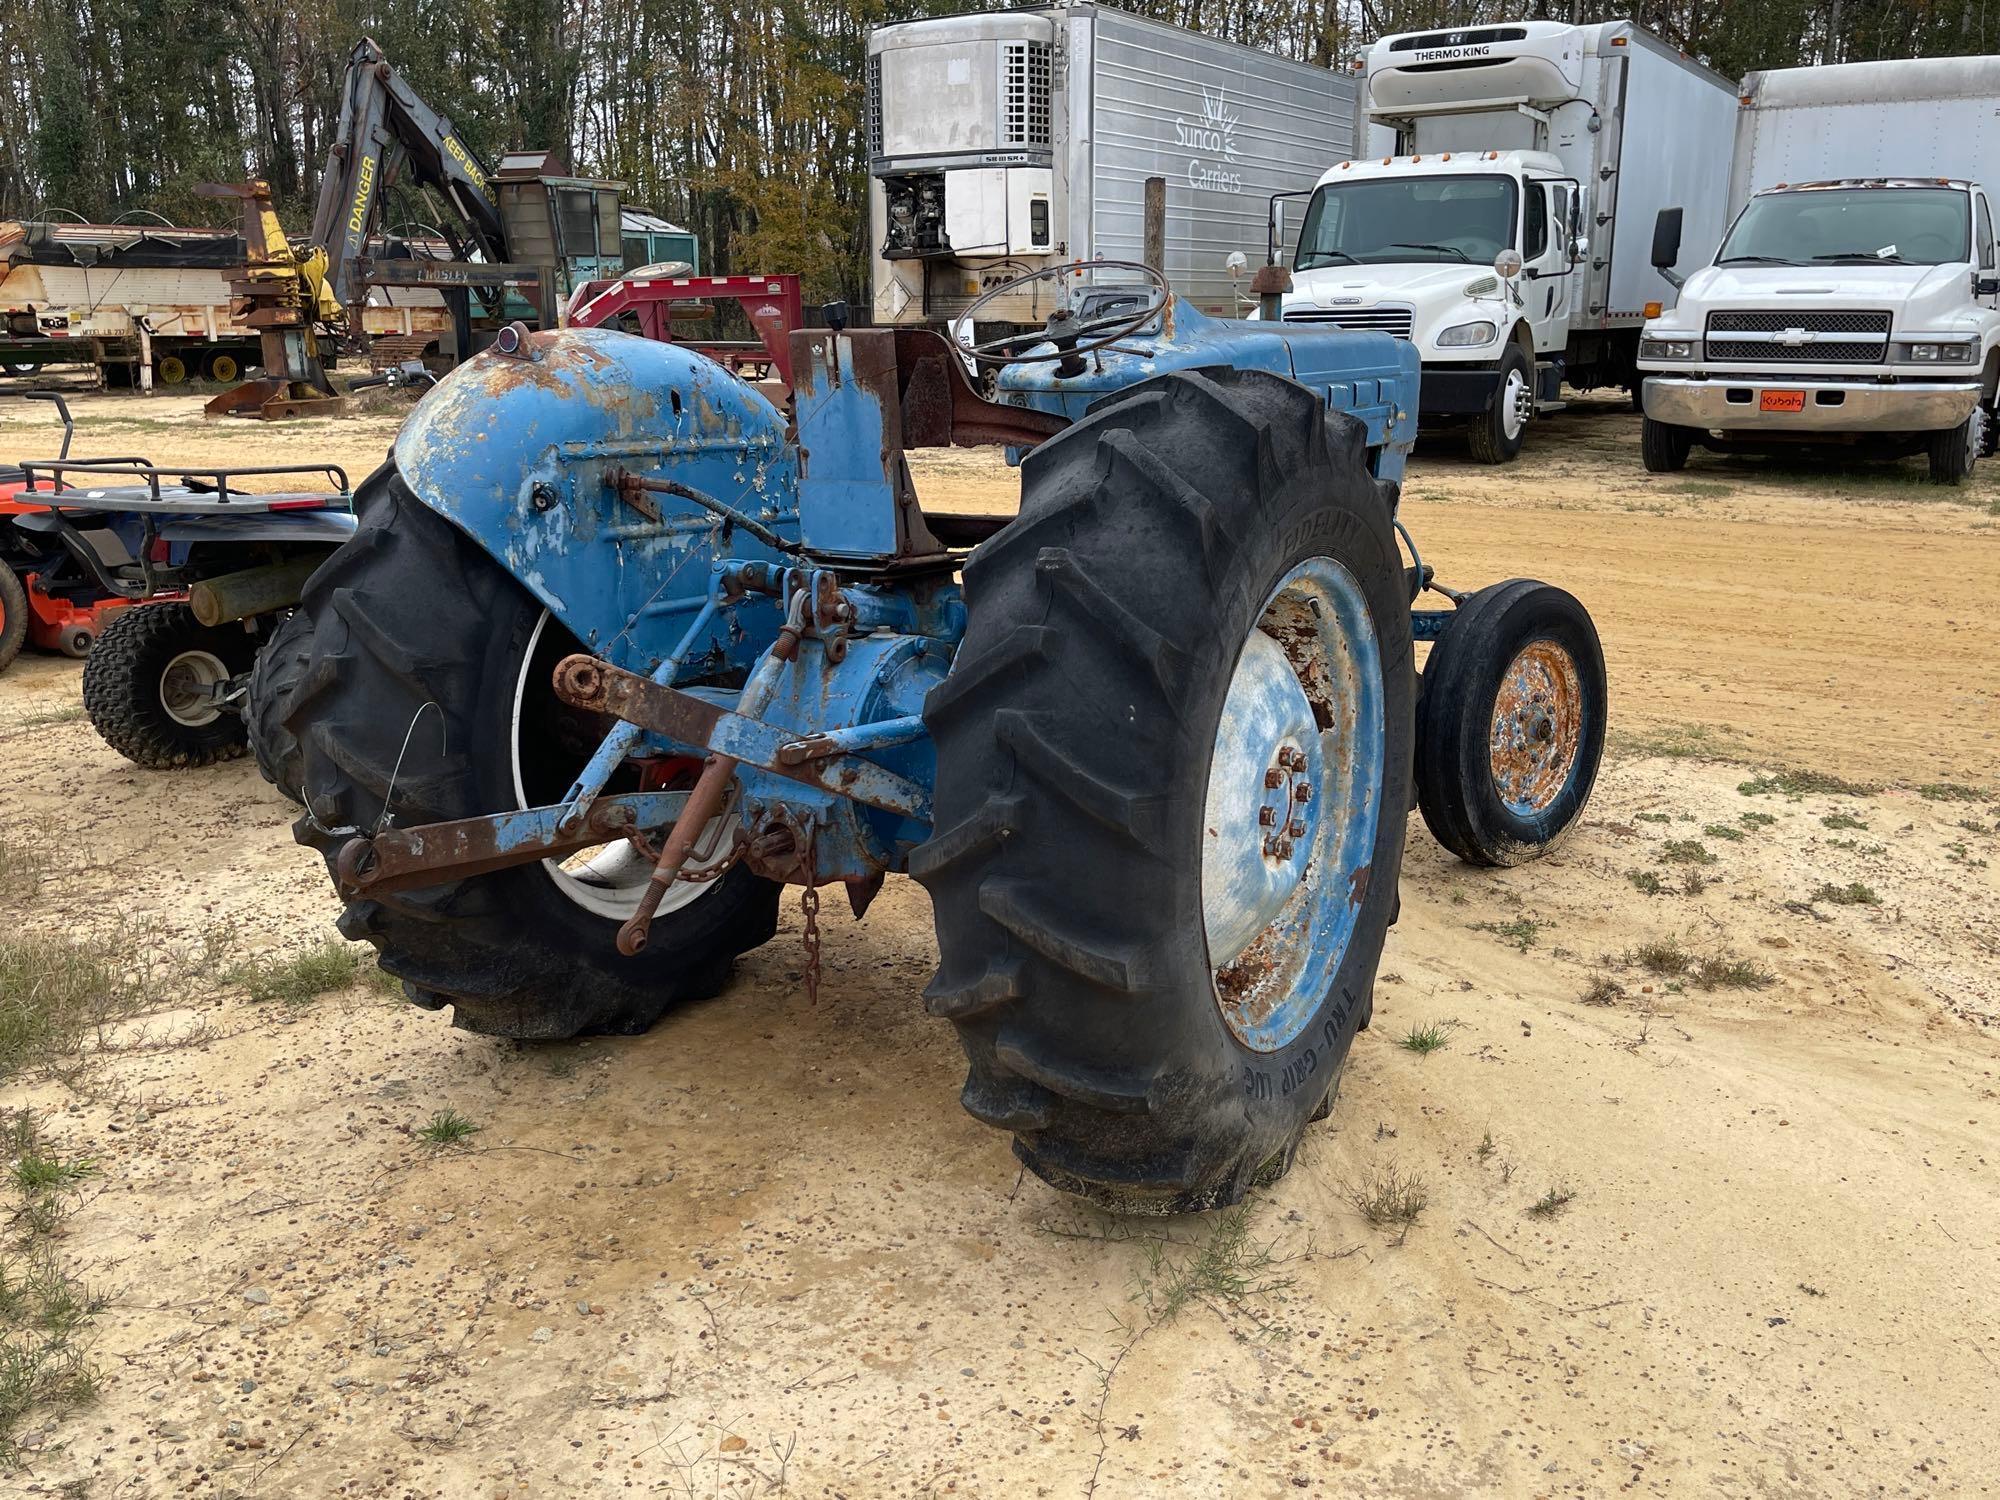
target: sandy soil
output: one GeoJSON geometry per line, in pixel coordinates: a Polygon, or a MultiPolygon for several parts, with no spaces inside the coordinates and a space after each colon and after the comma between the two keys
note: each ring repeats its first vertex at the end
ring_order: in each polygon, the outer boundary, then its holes
{"type": "MultiPolygon", "coordinates": [[[[1712,459],[1665,483],[1639,472],[1635,419],[1606,407],[1557,417],[1514,469],[1482,471],[1448,449],[1418,458],[1407,512],[1428,557],[1460,584],[1531,571],[1573,587],[1604,625],[1621,739],[1585,825],[1556,859],[1525,871],[1471,872],[1412,829],[1402,918],[1336,1111],[1244,1217],[1246,1293],[1197,1295],[1170,1316],[1177,1280],[1216,1257],[1217,1219],[1130,1223],[1076,1210],[1016,1170],[1004,1140],[957,1109],[957,1044],[916,1002],[934,953],[922,891],[895,880],[863,923],[833,925],[821,1005],[802,998],[796,914],[718,1000],[677,1013],[643,1039],[522,1047],[467,1037],[363,983],[304,1008],[253,1005],[230,986],[118,1030],[83,1076],[13,1080],[0,1101],[41,1111],[51,1140],[104,1166],[67,1228],[64,1249],[114,1295],[96,1346],[107,1377],[101,1404],[48,1427],[0,1491],[111,1496],[1235,1495],[1981,1494],[2000,1487],[2000,914],[2000,804],[1928,800],[1920,783],[1998,784],[2000,544],[1991,482],[1962,497],[1846,474],[1796,479],[1712,459]],[[1662,937],[1768,970],[1767,989],[1705,991],[1652,977],[1618,955],[1662,937]],[[1407,1235],[1368,1228],[1346,1191],[1391,1166],[1422,1176],[1430,1202],[1407,1235]],[[1784,763],[1895,783],[1872,796],[1746,795],[1751,770],[1784,763]],[[1705,891],[1683,895],[1663,844],[1693,837],[1716,855],[1705,891]],[[432,1152],[412,1132],[446,1105],[483,1127],[464,1148],[432,1152]],[[1806,902],[1826,882],[1871,885],[1878,907],[1806,902]],[[1424,1058],[1395,1042],[1428,1022],[1449,1022],[1449,1045],[1424,1058]],[[1575,1195],[1551,1217],[1528,1212],[1553,1187],[1575,1195]],[[1670,893],[1640,895],[1628,872],[1659,872],[1670,893]],[[1580,999],[1596,977],[1621,986],[1606,1006],[1580,999]],[[1746,762],[1661,754],[1694,743],[1746,762]]],[[[27,657],[0,679],[0,833],[61,843],[61,869],[13,923],[28,930],[145,928],[167,943],[226,928],[238,952],[301,950],[326,936],[336,905],[281,802],[243,762],[185,775],[134,770],[75,719],[76,665],[27,657]]],[[[372,463],[393,418],[272,432],[270,450],[372,463]]],[[[934,504],[1005,506],[1007,476],[978,456],[947,455],[922,470],[934,504]]],[[[136,430],[178,461],[215,455],[224,440],[156,398],[136,430]]]]}

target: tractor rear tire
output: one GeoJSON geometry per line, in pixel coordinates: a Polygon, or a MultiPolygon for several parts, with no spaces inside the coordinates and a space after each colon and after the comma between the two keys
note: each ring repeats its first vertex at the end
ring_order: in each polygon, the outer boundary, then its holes
{"type": "MultiPolygon", "coordinates": [[[[311,633],[309,660],[281,716],[303,756],[305,812],[294,835],[333,863],[348,837],[379,828],[390,813],[401,827],[481,815],[559,799],[607,726],[594,718],[561,721],[521,694],[547,694],[553,658],[578,647],[554,633],[542,605],[470,539],[415,498],[392,467],[367,480],[357,498],[358,530],[308,581],[299,610],[311,633]]],[[[338,923],[343,935],[375,945],[380,964],[421,1008],[453,1007],[453,1025],[487,1035],[539,1039],[642,1032],[676,1003],[710,997],[725,985],[736,957],[775,933],[779,887],[739,864],[655,920],[647,949],[628,959],[614,946],[618,923],[570,898],[544,864],[531,864],[417,890],[349,901],[338,923]]]]}
{"type": "Polygon", "coordinates": [[[150,769],[194,768],[236,758],[246,750],[243,720],[236,709],[205,699],[203,691],[248,671],[255,656],[255,639],[238,625],[203,626],[184,603],[137,604],[112,616],[84,659],[83,702],[91,722],[105,742],[135,764],[150,769]]]}
{"type": "MultiPolygon", "coordinates": [[[[1362,428],[1301,386],[1265,372],[1216,369],[1170,374],[1110,398],[1025,460],[1020,517],[974,552],[965,570],[969,624],[953,671],[924,707],[938,752],[934,837],[912,854],[911,872],[931,893],[941,958],[926,1009],[955,1023],[971,1066],[961,1101],[977,1119],[1013,1133],[1015,1155],[1051,1186],[1120,1211],[1168,1213],[1224,1206],[1287,1170],[1308,1120],[1331,1098],[1355,1034],[1368,1020],[1379,952],[1393,917],[1410,794],[1413,674],[1407,587],[1392,527],[1393,491],[1368,473],[1362,428]],[[1246,718],[1232,689],[1256,659],[1292,659],[1283,621],[1321,641],[1333,629],[1367,669],[1345,764],[1317,698],[1302,719],[1312,755],[1333,744],[1322,796],[1342,859],[1319,867],[1309,842],[1296,888],[1336,918],[1290,930],[1330,935],[1320,963],[1299,966],[1294,949],[1268,971],[1305,976],[1268,996],[1270,1031],[1251,1030],[1237,982],[1277,922],[1213,968],[1211,922],[1228,904],[1205,899],[1204,858],[1213,845],[1209,796],[1270,787],[1261,754],[1226,757],[1218,738],[1246,718]],[[1342,609],[1273,616],[1287,579],[1333,564],[1342,609]]],[[[1261,812],[1243,819],[1254,876],[1261,812]]]]}
{"type": "Polygon", "coordinates": [[[1607,679],[1602,647],[1584,606],[1566,591],[1531,579],[1515,579],[1480,589],[1456,609],[1427,659],[1418,716],[1416,783],[1423,819],[1440,844],[1469,864],[1491,867],[1517,866],[1538,859],[1561,844],[1583,814],[1601,761],[1606,729],[1607,679]]]}
{"type": "Polygon", "coordinates": [[[296,610],[268,636],[253,665],[243,715],[251,754],[262,777],[293,803],[302,803],[304,771],[299,742],[284,722],[284,714],[310,662],[312,638],[311,619],[301,610],[296,610]]]}
{"type": "Polygon", "coordinates": [[[0,671],[4,671],[19,655],[26,641],[29,621],[29,607],[25,586],[12,567],[0,558],[0,671]]]}

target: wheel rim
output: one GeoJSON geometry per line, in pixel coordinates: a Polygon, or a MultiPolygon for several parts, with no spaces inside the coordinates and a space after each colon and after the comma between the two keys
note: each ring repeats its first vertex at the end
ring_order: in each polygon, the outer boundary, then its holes
{"type": "Polygon", "coordinates": [[[162,671],[159,683],[159,696],[163,709],[174,722],[190,729],[205,728],[222,716],[222,708],[212,695],[212,689],[228,680],[231,674],[226,664],[211,652],[191,649],[174,656],[162,671]]]}
{"type": "Polygon", "coordinates": [[[1273,591],[1239,655],[1216,734],[1206,795],[1201,875],[1204,925],[1218,1007],[1232,1034],[1252,1051],[1275,1051],[1293,1041],[1310,1022],[1341,964],[1366,891],[1376,838],[1384,765],[1385,724],[1380,651],[1366,599],[1354,574],[1332,558],[1315,557],[1293,568],[1273,591]]]}
{"type": "Polygon", "coordinates": [[[187,375],[186,366],[179,358],[168,356],[161,359],[157,367],[157,373],[163,384],[176,385],[184,381],[187,375]]]}
{"type": "Polygon", "coordinates": [[[1531,407],[1530,395],[1525,377],[1517,368],[1508,372],[1501,394],[1501,422],[1503,433],[1510,441],[1520,437],[1528,420],[1531,407]]]}
{"type": "Polygon", "coordinates": [[[234,358],[226,355],[217,355],[211,363],[210,370],[212,378],[221,383],[236,380],[240,368],[234,358]]]}
{"type": "Polygon", "coordinates": [[[1578,759],[1583,738],[1584,702],[1581,672],[1569,651],[1551,640],[1529,642],[1509,663],[1496,694],[1490,733],[1490,766],[1496,790],[1504,806],[1518,817],[1531,818],[1548,810],[1567,786],[1578,759]]]}
{"type": "MultiPolygon", "coordinates": [[[[608,921],[622,924],[635,913],[654,868],[656,855],[633,840],[620,840],[580,851],[563,859],[540,862],[555,889],[576,906],[608,921]]],[[[509,742],[512,782],[518,808],[532,807],[525,784],[523,747],[524,707],[538,669],[538,651],[552,616],[545,610],[536,624],[526,650],[514,693],[509,742]]],[[[730,856],[729,826],[733,813],[733,804],[706,827],[682,873],[693,876],[716,871],[730,856]]],[[[714,889],[715,881],[677,880],[658,905],[661,914],[684,909],[714,889]]]]}

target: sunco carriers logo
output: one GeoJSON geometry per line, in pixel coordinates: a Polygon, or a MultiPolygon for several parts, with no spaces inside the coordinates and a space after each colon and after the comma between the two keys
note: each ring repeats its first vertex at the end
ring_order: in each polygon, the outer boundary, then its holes
{"type": "Polygon", "coordinates": [[[1212,92],[1203,85],[1201,118],[1193,121],[1178,115],[1173,122],[1178,147],[1198,153],[1187,162],[1186,177],[1190,187],[1234,194],[1242,191],[1241,173],[1231,170],[1236,158],[1235,128],[1240,118],[1226,107],[1225,90],[1219,87],[1212,92]]]}

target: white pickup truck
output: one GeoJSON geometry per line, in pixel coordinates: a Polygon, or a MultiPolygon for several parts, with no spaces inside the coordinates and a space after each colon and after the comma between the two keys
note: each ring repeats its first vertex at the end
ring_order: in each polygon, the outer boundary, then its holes
{"type": "Polygon", "coordinates": [[[1646,467],[1658,473],[1681,469],[1694,446],[1726,451],[1806,444],[1841,447],[1860,456],[1926,455],[1935,482],[1960,485],[2000,441],[2000,272],[1986,168],[2000,168],[1992,117],[2000,110],[2000,58],[1945,58],[1841,65],[1752,75],[1745,82],[1735,150],[1733,195],[1742,208],[1711,263],[1682,281],[1672,270],[1680,234],[1672,208],[1659,214],[1654,263],[1679,290],[1678,303],[1647,322],[1640,346],[1646,467]]]}
{"type": "Polygon", "coordinates": [[[2000,273],[1996,267],[1992,209],[1984,189],[1965,181],[1887,179],[1790,185],[1754,195],[1710,266],[1686,280],[1674,312],[1648,323],[1641,346],[1645,418],[1642,442],[1645,467],[1658,473],[1682,469],[1693,445],[1736,450],[1800,442],[1838,442],[1885,456],[1927,453],[1932,480],[1960,485],[2000,438],[1994,405],[2000,365],[2000,273]]]}

